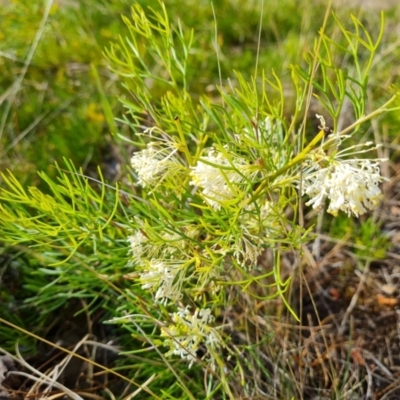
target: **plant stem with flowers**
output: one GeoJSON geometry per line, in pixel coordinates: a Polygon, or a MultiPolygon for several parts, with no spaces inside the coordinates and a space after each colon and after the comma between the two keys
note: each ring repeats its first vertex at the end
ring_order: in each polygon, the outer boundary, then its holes
{"type": "MultiPolygon", "coordinates": [[[[174,357],[177,367],[181,358],[190,368],[200,364],[204,369],[208,399],[220,388],[232,398],[228,375],[243,372],[240,347],[229,339],[243,327],[226,324],[225,315],[246,303],[246,312],[256,312],[258,305],[280,298],[296,320],[296,316],[285,295],[295,271],[281,272],[281,261],[285,253],[299,255],[312,236],[312,223],[307,227],[300,223],[299,210],[306,205],[321,213],[325,209],[335,217],[340,211],[357,217],[377,207],[382,197],[380,186],[384,179],[380,174],[381,159],[366,159],[366,153],[377,148],[370,142],[354,144],[356,133],[368,127],[369,120],[385,113],[398,110],[398,91],[385,104],[365,115],[368,77],[383,33],[383,24],[375,42],[359,21],[352,18],[353,27],[346,27],[335,19],[342,35],[334,40],[322,29],[317,43],[305,59],[305,66],[291,66],[294,99],[286,95],[287,82],[282,82],[277,74],[248,77],[237,72],[224,84],[209,93],[207,85],[198,97],[190,92],[191,83],[200,82],[199,67],[204,60],[200,59],[194,32],[185,30],[180,23],[171,23],[165,6],[160,2],[160,11],[145,12],[139,5],[132,6],[132,19],[125,18],[131,36],[112,46],[107,53],[113,71],[121,77],[134,100],[121,99],[128,112],[122,121],[135,132],[135,141],[119,136],[136,147],[129,170],[132,184],[125,184],[124,191],[116,191],[107,201],[106,185],[100,177],[101,192],[97,193],[79,171],[68,165],[69,175],[59,169],[60,179],[57,183],[42,173],[52,192],[52,197],[32,188],[28,192],[12,177],[3,176],[9,188],[0,191],[0,225],[2,236],[13,245],[33,241],[49,265],[59,269],[48,274],[60,274],[60,279],[81,279],[81,268],[103,281],[122,278],[130,287],[122,291],[115,282],[109,283],[110,297],[118,297],[119,307],[113,310],[117,315],[112,322],[121,324],[143,342],[151,342],[146,351],[157,350],[165,364],[171,366],[165,357],[174,357]],[[345,100],[353,123],[340,131],[338,127],[345,100]],[[320,115],[308,117],[309,92],[314,94],[320,115]],[[345,72],[340,67],[343,57],[351,58],[354,68],[345,72]],[[109,259],[110,248],[118,254],[119,263],[109,259]],[[89,254],[96,257],[91,264],[85,264],[89,254]],[[315,121],[320,125],[318,129],[309,128],[315,121]],[[324,118],[332,120],[331,130],[324,118]]],[[[90,290],[91,281],[84,290],[90,290]]]]}
{"type": "MultiPolygon", "coordinates": [[[[215,360],[216,348],[230,348],[222,325],[217,324],[211,312],[227,306],[227,288],[234,286],[258,299],[265,301],[280,296],[296,319],[283,294],[290,284],[290,277],[283,281],[280,272],[280,260],[282,252],[299,250],[310,238],[310,231],[302,227],[297,220],[297,209],[303,202],[321,213],[329,200],[327,211],[335,216],[340,211],[357,217],[377,207],[382,197],[379,185],[385,180],[380,176],[379,163],[385,160],[357,158],[375,147],[369,142],[340,149],[352,136],[347,128],[340,132],[332,132],[321,115],[316,116],[320,130],[308,143],[300,141],[303,135],[296,131],[294,122],[288,123],[283,113],[284,105],[283,86],[275,74],[276,85],[264,78],[260,86],[255,79],[250,85],[237,73],[237,87],[218,89],[222,106],[203,96],[197,101],[186,92],[189,83],[185,81],[187,74],[173,70],[167,56],[160,61],[168,66],[168,84],[161,101],[150,104],[142,110],[151,114],[155,126],[143,130],[144,149],[136,151],[131,160],[133,172],[148,207],[145,214],[134,214],[130,239],[133,266],[139,273],[138,284],[162,306],[158,318],[166,311],[159,343],[170,348],[167,355],[177,355],[189,361],[189,367],[198,361],[208,362],[213,369],[224,364],[215,360]],[[261,260],[270,251],[272,255],[272,263],[265,272],[261,260]],[[277,93],[266,93],[267,86],[274,87],[277,93]],[[257,292],[261,287],[265,293],[262,297],[257,292]],[[203,355],[196,359],[201,347],[203,355]]],[[[324,73],[321,77],[315,76],[312,69],[292,68],[297,97],[295,115],[304,113],[304,100],[311,84],[315,95],[336,125],[347,92],[356,120],[351,129],[353,133],[374,116],[397,108],[388,109],[397,99],[397,93],[382,106],[368,115],[363,114],[365,98],[365,76],[369,71],[381,34],[374,44],[369,36],[367,43],[341,26],[344,40],[353,51],[357,74],[353,77],[338,73],[331,60],[343,51],[343,44],[333,42],[322,32],[319,41],[324,43],[323,51],[313,53],[309,66],[317,59],[324,73]],[[362,68],[354,41],[364,45],[370,61],[362,68]],[[334,90],[329,75],[340,77],[338,90],[334,90]]],[[[127,64],[133,66],[132,75],[136,77],[132,83],[142,106],[148,103],[148,96],[139,97],[144,84],[138,79],[150,71],[137,61],[139,49],[132,53],[116,44],[108,54],[116,73],[127,64]]],[[[176,34],[184,50],[190,47],[182,32],[164,28],[165,42],[171,43],[176,34]]],[[[140,18],[134,18],[136,24],[150,24],[139,9],[140,18]]],[[[188,55],[184,63],[188,69],[191,61],[188,55]]],[[[157,38],[147,34],[151,45],[157,38]]],[[[164,26],[170,22],[165,11],[164,26]]],[[[140,35],[141,29],[137,28],[133,34],[140,35]]],[[[133,123],[134,129],[140,129],[141,125],[133,123]]]]}

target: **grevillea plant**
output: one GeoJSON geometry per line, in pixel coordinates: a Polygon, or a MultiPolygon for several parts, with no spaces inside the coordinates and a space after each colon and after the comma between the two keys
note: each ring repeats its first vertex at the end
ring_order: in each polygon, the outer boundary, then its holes
{"type": "Polygon", "coordinates": [[[220,352],[229,340],[222,321],[214,312],[235,301],[227,296],[228,288],[236,287],[262,301],[280,296],[295,317],[284,295],[291,279],[281,279],[280,262],[282,252],[298,250],[311,239],[309,233],[300,222],[298,210],[305,204],[320,212],[325,209],[335,217],[340,211],[357,217],[377,207],[382,197],[379,159],[364,158],[375,148],[371,142],[354,145],[353,135],[370,119],[388,110],[396,95],[369,115],[365,115],[366,84],[383,30],[374,42],[359,21],[353,18],[354,31],[349,31],[336,20],[343,36],[335,43],[323,30],[312,51],[306,58],[306,68],[290,67],[295,96],[293,113],[286,115],[287,104],[282,83],[276,75],[270,81],[263,72],[262,77],[246,78],[237,72],[227,85],[222,84],[210,95],[192,96],[189,89],[196,78],[197,59],[193,32],[185,32],[179,24],[170,25],[166,10],[147,16],[139,6],[133,8],[132,20],[125,19],[132,35],[112,47],[108,54],[113,70],[121,76],[134,98],[133,102],[124,101],[129,115],[124,120],[137,134],[136,149],[131,160],[134,185],[141,197],[134,205],[129,242],[132,269],[136,271],[136,282],[157,303],[160,338],[154,342],[169,347],[167,354],[183,357],[191,365],[199,361],[207,361],[213,369],[225,366],[220,352]],[[338,124],[345,101],[354,123],[339,131],[338,124]],[[306,117],[311,96],[319,100],[321,115],[306,117]],[[354,69],[346,73],[336,66],[344,55],[352,58],[354,69]],[[262,260],[267,252],[271,255],[267,268],[262,260]],[[318,129],[305,129],[309,118],[318,129]],[[138,44],[141,37],[145,37],[147,45],[143,47],[138,44]],[[260,298],[257,289],[261,287],[267,289],[260,298]],[[331,121],[328,127],[324,115],[331,121]]]}
{"type": "Polygon", "coordinates": [[[121,323],[144,349],[148,360],[157,359],[134,372],[138,380],[149,382],[147,365],[163,377],[164,364],[190,399],[195,399],[176,368],[204,366],[207,399],[220,389],[230,398],[234,398],[227,372],[243,373],[240,362],[229,364],[229,360],[240,352],[230,338],[244,329],[227,324],[226,311],[242,307],[245,299],[250,312],[262,304],[278,298],[297,319],[285,295],[295,271],[283,274],[281,270],[282,255],[293,252],[299,254],[312,237],[313,226],[302,217],[304,206],[315,210],[314,215],[325,210],[335,217],[339,212],[357,217],[376,208],[382,198],[380,164],[384,160],[371,155],[377,146],[370,142],[360,142],[355,136],[369,127],[369,121],[389,111],[397,110],[397,91],[381,105],[366,111],[368,82],[373,76],[373,62],[383,35],[383,17],[378,35],[374,40],[358,20],[352,16],[350,27],[344,26],[334,15],[331,20],[336,30],[333,41],[325,23],[302,65],[290,66],[289,83],[260,63],[255,55],[255,76],[231,71],[218,51],[217,38],[209,37],[210,49],[204,49],[206,36],[184,28],[179,21],[170,22],[164,4],[157,10],[144,10],[138,5],[133,6],[131,18],[124,18],[130,33],[106,51],[111,67],[123,82],[127,94],[120,99],[127,112],[113,125],[113,131],[122,123],[131,128],[135,140],[119,135],[123,145],[135,148],[126,175],[115,189],[104,182],[100,170],[97,187],[69,162],[56,181],[41,172],[40,176],[48,186],[47,195],[36,188],[25,189],[13,175],[2,175],[4,186],[0,191],[0,235],[5,243],[21,246],[40,262],[40,281],[27,285],[36,295],[27,301],[51,311],[60,308],[71,297],[87,302],[87,309],[103,307],[113,316],[112,323],[121,323]],[[218,83],[202,76],[203,71],[222,71],[218,83]],[[341,67],[345,58],[347,69],[341,67]]]}

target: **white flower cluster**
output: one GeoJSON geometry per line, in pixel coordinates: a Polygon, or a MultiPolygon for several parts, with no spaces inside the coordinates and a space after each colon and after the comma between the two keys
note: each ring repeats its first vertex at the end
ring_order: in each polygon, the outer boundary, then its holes
{"type": "MultiPolygon", "coordinates": [[[[139,280],[143,289],[153,291],[155,301],[165,305],[169,303],[177,304],[182,297],[182,285],[185,279],[186,268],[190,262],[181,259],[187,257],[185,250],[185,241],[175,234],[163,234],[159,240],[159,244],[145,236],[141,230],[137,230],[129,238],[133,263],[140,265],[139,280]]],[[[178,307],[178,311],[171,315],[172,324],[163,328],[161,335],[166,338],[163,344],[171,349],[166,355],[177,355],[189,361],[190,367],[196,359],[196,352],[201,344],[204,344],[209,351],[207,356],[212,366],[214,362],[211,350],[221,345],[221,339],[216,330],[208,325],[213,322],[210,309],[197,309],[192,316],[188,308],[178,307]]],[[[189,226],[186,233],[187,238],[194,235],[196,230],[189,226]]]]}
{"type": "Polygon", "coordinates": [[[211,148],[207,156],[198,161],[196,166],[192,168],[191,174],[192,180],[190,184],[200,187],[207,203],[216,210],[220,210],[222,202],[234,198],[240,190],[239,185],[249,181],[257,172],[251,169],[244,159],[236,157],[230,162],[223,153],[211,148]]]}
{"type": "Polygon", "coordinates": [[[132,259],[134,263],[140,263],[144,254],[147,254],[147,250],[148,246],[145,244],[148,242],[148,238],[139,230],[136,230],[134,234],[128,237],[128,241],[130,244],[130,254],[132,254],[132,259]]]}
{"type": "Polygon", "coordinates": [[[258,258],[263,250],[262,244],[263,244],[262,240],[258,237],[251,234],[244,228],[242,235],[233,243],[233,255],[238,263],[244,264],[248,263],[250,268],[257,264],[258,258]]]}
{"type": "Polygon", "coordinates": [[[132,261],[143,269],[139,274],[139,279],[143,289],[148,289],[155,293],[155,301],[165,304],[169,302],[176,302],[182,297],[181,288],[183,277],[185,262],[179,258],[184,250],[184,241],[179,239],[178,235],[164,234],[162,237],[162,244],[153,244],[140,230],[136,230],[133,235],[128,238],[131,246],[130,252],[132,255],[132,261]]]}
{"type": "Polygon", "coordinates": [[[166,338],[163,344],[171,348],[167,355],[177,355],[189,361],[189,369],[196,360],[196,354],[202,342],[209,351],[208,357],[211,358],[211,365],[214,365],[212,350],[221,345],[222,340],[216,329],[208,325],[213,322],[214,318],[211,314],[210,309],[197,309],[193,315],[190,312],[188,307],[184,308],[179,308],[178,312],[171,314],[171,318],[174,324],[172,324],[167,327],[163,327],[161,335],[166,338]]]}
{"type": "Polygon", "coordinates": [[[228,244],[228,249],[225,250],[225,254],[232,253],[238,264],[249,270],[257,266],[258,260],[270,238],[275,242],[280,236],[280,222],[281,216],[276,214],[269,201],[261,202],[257,201],[249,204],[242,209],[238,217],[238,228],[235,234],[224,237],[224,241],[228,244]]]}
{"type": "Polygon", "coordinates": [[[325,157],[310,161],[303,173],[303,194],[309,195],[310,199],[306,204],[311,206],[318,211],[322,209],[326,198],[330,199],[330,203],[327,211],[336,216],[339,210],[346,212],[350,216],[352,212],[357,217],[363,214],[368,210],[372,210],[377,207],[382,198],[382,194],[378,184],[385,180],[380,174],[379,162],[384,160],[350,159],[342,159],[339,152],[334,158],[325,157]]]}
{"type": "Polygon", "coordinates": [[[155,297],[155,301],[166,304],[168,301],[177,302],[182,297],[181,288],[180,288],[182,281],[178,275],[182,266],[182,263],[174,262],[169,262],[154,260],[148,262],[146,270],[140,274],[140,280],[143,289],[149,289],[156,290],[155,297]]]}
{"type": "Polygon", "coordinates": [[[138,179],[138,183],[143,187],[151,186],[158,182],[162,181],[169,173],[176,171],[180,164],[174,156],[178,149],[170,145],[165,145],[159,142],[152,142],[147,145],[147,148],[134,154],[131,160],[131,164],[134,170],[136,171],[138,179]]]}

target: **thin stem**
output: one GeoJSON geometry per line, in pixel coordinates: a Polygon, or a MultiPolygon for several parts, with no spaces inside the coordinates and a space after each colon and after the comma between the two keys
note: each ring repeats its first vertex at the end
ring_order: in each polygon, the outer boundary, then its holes
{"type": "Polygon", "coordinates": [[[254,194],[253,198],[258,198],[266,187],[268,186],[270,181],[272,181],[300,162],[303,161],[313,148],[321,141],[325,134],[325,130],[321,130],[307,146],[295,157],[284,166],[277,171],[273,174],[267,177],[261,185],[257,189],[254,194]]]}
{"type": "Polygon", "coordinates": [[[48,0],[45,5],[43,16],[38,29],[27,56],[23,67],[18,77],[9,89],[9,96],[7,105],[3,114],[2,119],[0,123],[0,140],[3,134],[8,115],[17,93],[20,90],[22,82],[26,74],[35,52],[43,33],[44,33],[45,27],[53,2],[53,0],[48,0]]]}

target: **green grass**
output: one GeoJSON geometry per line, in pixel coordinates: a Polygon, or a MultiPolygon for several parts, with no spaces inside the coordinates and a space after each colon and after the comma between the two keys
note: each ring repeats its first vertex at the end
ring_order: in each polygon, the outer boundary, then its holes
{"type": "Polygon", "coordinates": [[[1,11],[6,17],[1,27],[2,45],[0,91],[5,98],[2,107],[2,117],[0,146],[2,150],[1,169],[11,168],[29,183],[33,182],[38,183],[36,171],[44,170],[54,174],[53,164],[64,157],[74,160],[78,165],[95,166],[99,163],[110,139],[110,131],[105,118],[98,86],[106,88],[109,106],[118,112],[117,87],[114,76],[108,71],[103,52],[110,39],[123,32],[123,24],[119,14],[128,12],[129,6],[123,2],[116,2],[112,5],[100,2],[80,2],[76,4],[53,4],[46,20],[44,29],[40,29],[46,4],[52,4],[46,1],[43,5],[33,2],[15,1],[3,6],[1,11]],[[40,37],[23,79],[14,93],[8,93],[23,72],[28,53],[33,46],[36,34],[40,37]],[[97,70],[100,78],[97,84],[93,71],[97,70]]]}

